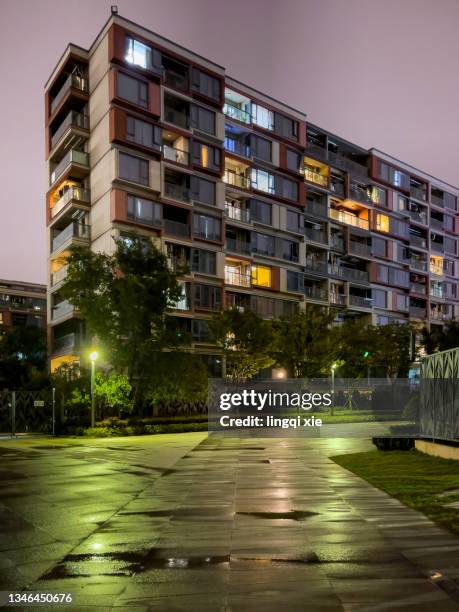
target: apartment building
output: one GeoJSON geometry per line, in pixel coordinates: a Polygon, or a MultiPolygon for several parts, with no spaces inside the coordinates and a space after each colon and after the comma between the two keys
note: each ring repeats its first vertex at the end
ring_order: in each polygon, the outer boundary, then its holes
{"type": "Polygon", "coordinates": [[[32,326],[46,329],[46,295],[47,289],[45,285],[0,279],[0,335],[9,330],[22,326],[32,326]]]}
{"type": "Polygon", "coordinates": [[[82,244],[96,251],[113,252],[115,238],[130,240],[134,234],[153,242],[166,253],[171,266],[186,263],[190,273],[182,279],[183,295],[171,316],[176,327],[191,333],[193,349],[212,365],[218,359],[206,321],[221,307],[251,308],[263,317],[277,317],[316,303],[336,309],[336,322],[352,315],[374,324],[414,321],[421,326],[443,325],[458,314],[457,189],[375,149],[365,150],[307,122],[306,115],[228,76],[224,68],[114,13],[89,49],[69,44],[45,86],[46,116],[45,131],[49,187],[45,200],[49,241],[49,325],[53,369],[62,363],[79,359],[84,346],[84,324],[58,291],[66,275],[65,257],[71,244],[82,244]]]}

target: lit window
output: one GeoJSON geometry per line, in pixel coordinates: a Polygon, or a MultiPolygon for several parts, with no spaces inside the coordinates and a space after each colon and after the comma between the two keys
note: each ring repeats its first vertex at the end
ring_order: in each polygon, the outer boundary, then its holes
{"type": "Polygon", "coordinates": [[[201,148],[201,163],[202,167],[208,167],[209,159],[209,153],[208,148],[206,145],[202,145],[201,148]]]}
{"type": "Polygon", "coordinates": [[[265,129],[272,130],[274,129],[274,117],[273,112],[257,104],[252,104],[252,119],[253,123],[265,129]]]}
{"type": "Polygon", "coordinates": [[[151,51],[149,47],[132,38],[128,37],[126,41],[126,49],[125,60],[130,63],[141,67],[146,69],[150,68],[151,62],[151,51]]]}
{"type": "Polygon", "coordinates": [[[378,231],[385,232],[389,232],[389,217],[386,215],[381,214],[377,214],[376,224],[376,228],[378,231]]]}
{"type": "Polygon", "coordinates": [[[259,286],[268,287],[272,287],[272,273],[271,268],[268,267],[256,265],[252,267],[252,283],[259,286]]]}
{"type": "Polygon", "coordinates": [[[430,272],[434,274],[441,275],[443,274],[443,257],[439,256],[431,256],[430,259],[430,272]]]}

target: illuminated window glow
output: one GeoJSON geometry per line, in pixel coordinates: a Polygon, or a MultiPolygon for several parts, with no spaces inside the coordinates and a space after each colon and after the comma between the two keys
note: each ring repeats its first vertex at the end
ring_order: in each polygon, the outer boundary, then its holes
{"type": "Polygon", "coordinates": [[[389,232],[390,221],[388,216],[386,215],[381,214],[377,214],[376,223],[376,228],[378,231],[385,232],[389,232]]]}
{"type": "Polygon", "coordinates": [[[259,286],[268,287],[272,287],[272,273],[271,268],[263,266],[255,265],[252,268],[252,283],[259,286]]]}

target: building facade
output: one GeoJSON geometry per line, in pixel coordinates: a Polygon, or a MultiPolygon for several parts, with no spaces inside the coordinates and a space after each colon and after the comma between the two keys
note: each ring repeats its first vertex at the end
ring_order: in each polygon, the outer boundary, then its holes
{"type": "Polygon", "coordinates": [[[45,285],[30,283],[24,283],[20,281],[12,281],[0,279],[0,335],[15,328],[23,326],[32,326],[44,329],[46,328],[46,318],[47,310],[46,305],[47,289],[45,285]]]}
{"type": "Polygon", "coordinates": [[[78,360],[83,347],[84,327],[71,305],[58,294],[66,273],[65,257],[71,244],[82,244],[96,251],[113,252],[116,238],[130,240],[133,234],[152,240],[167,256],[171,266],[186,263],[190,273],[182,280],[183,296],[172,314],[175,324],[192,335],[192,348],[213,364],[217,353],[206,324],[214,311],[226,307],[250,308],[264,317],[277,317],[316,304],[336,308],[336,322],[353,315],[373,324],[409,321],[428,326],[443,325],[458,314],[457,189],[377,150],[364,150],[308,122],[306,115],[228,76],[224,68],[114,13],[88,51],[70,43],[46,84],[46,144],[49,188],[45,199],[49,242],[49,317],[52,369],[65,362],[78,360]]]}

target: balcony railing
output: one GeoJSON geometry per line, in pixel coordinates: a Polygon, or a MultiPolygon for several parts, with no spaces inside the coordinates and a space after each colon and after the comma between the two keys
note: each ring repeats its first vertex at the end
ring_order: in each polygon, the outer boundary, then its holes
{"type": "Polygon", "coordinates": [[[181,164],[185,165],[189,165],[189,152],[164,144],[163,147],[163,152],[164,158],[170,161],[181,164]]]}
{"type": "Polygon", "coordinates": [[[54,286],[65,279],[67,274],[68,269],[68,265],[65,265],[55,272],[51,273],[51,286],[54,286]]]}
{"type": "Polygon", "coordinates": [[[437,206],[438,207],[444,207],[444,200],[443,196],[439,196],[432,193],[431,196],[431,203],[437,206]]]}
{"type": "Polygon", "coordinates": [[[186,223],[165,219],[164,222],[164,229],[167,234],[175,235],[179,236],[188,237],[190,234],[190,226],[186,223]]]}
{"type": "Polygon", "coordinates": [[[409,309],[409,316],[413,318],[422,319],[426,319],[427,317],[427,312],[425,308],[410,306],[409,309]]]}
{"type": "Polygon", "coordinates": [[[411,210],[411,208],[408,212],[411,219],[415,222],[421,223],[422,224],[426,224],[427,222],[427,216],[425,212],[421,211],[411,210]]]}
{"type": "Polygon", "coordinates": [[[364,282],[368,282],[369,277],[368,272],[361,270],[333,264],[329,266],[329,274],[333,276],[337,276],[346,280],[351,280],[364,282]]]}
{"type": "Polygon", "coordinates": [[[245,189],[249,189],[251,184],[250,178],[242,174],[237,173],[234,171],[227,169],[225,169],[223,180],[226,183],[233,186],[245,189]]]}
{"type": "Polygon", "coordinates": [[[52,244],[52,252],[57,250],[69,240],[76,238],[85,240],[89,240],[90,236],[90,227],[91,226],[76,222],[72,222],[53,239],[52,244]]]}
{"type": "Polygon", "coordinates": [[[437,309],[431,309],[430,312],[430,319],[433,320],[438,320],[443,321],[452,319],[452,312],[446,312],[440,311],[437,309]]]}
{"type": "Polygon", "coordinates": [[[327,291],[324,289],[318,287],[308,286],[310,287],[306,286],[304,288],[304,294],[306,298],[323,301],[327,301],[327,291]]]}
{"type": "Polygon", "coordinates": [[[328,176],[322,175],[319,173],[314,171],[306,166],[303,171],[304,177],[306,181],[319,185],[326,188],[328,185],[328,176]]]}
{"type": "Polygon", "coordinates": [[[55,217],[71,200],[89,205],[90,199],[90,194],[89,190],[83,188],[78,186],[72,186],[68,188],[60,198],[53,206],[51,209],[51,217],[55,217]]]}
{"type": "Polygon", "coordinates": [[[426,290],[427,288],[425,284],[415,282],[411,282],[410,285],[410,291],[421,295],[425,295],[426,294],[426,290]]]}
{"type": "Polygon", "coordinates": [[[251,151],[250,146],[239,140],[232,138],[225,137],[224,146],[225,150],[231,153],[244,157],[251,157],[251,151]]]}
{"type": "Polygon", "coordinates": [[[54,320],[67,315],[73,313],[74,309],[72,304],[66,300],[64,300],[52,307],[52,312],[51,316],[52,320],[54,320]]]}
{"type": "Polygon", "coordinates": [[[431,240],[431,249],[437,252],[443,253],[444,251],[444,245],[443,243],[439,243],[433,240],[431,240]]]}
{"type": "Polygon", "coordinates": [[[72,74],[67,77],[61,88],[51,103],[50,107],[51,113],[53,113],[67,93],[71,88],[79,90],[83,92],[88,92],[88,82],[86,78],[72,74]]]}
{"type": "Polygon", "coordinates": [[[371,298],[353,294],[349,294],[349,304],[352,306],[371,309],[372,307],[372,300],[371,298]]]}
{"type": "Polygon", "coordinates": [[[171,108],[165,107],[164,110],[164,121],[171,123],[175,125],[183,128],[188,129],[190,125],[189,116],[186,114],[171,108]]]}
{"type": "Polygon", "coordinates": [[[68,114],[63,121],[51,138],[51,146],[54,147],[63,135],[70,127],[74,127],[84,129],[89,129],[89,117],[86,115],[72,110],[68,114]]]}
{"type": "Polygon", "coordinates": [[[413,256],[411,256],[410,261],[410,267],[420,271],[427,271],[427,266],[428,268],[427,262],[419,259],[413,258],[413,256]]]}
{"type": "Polygon", "coordinates": [[[330,292],[329,295],[329,300],[331,304],[343,306],[345,305],[345,295],[340,293],[334,292],[330,292]]]}
{"type": "Polygon", "coordinates": [[[236,253],[246,254],[250,254],[251,250],[251,246],[250,243],[246,242],[237,239],[226,237],[226,250],[236,253]]]}
{"type": "Polygon", "coordinates": [[[231,285],[246,287],[251,287],[251,275],[248,273],[246,273],[225,269],[225,283],[231,285]]]}
{"type": "Polygon", "coordinates": [[[251,114],[248,112],[242,109],[232,105],[229,103],[225,103],[223,109],[224,114],[228,117],[237,121],[248,124],[251,123],[251,114]]]}
{"type": "Polygon", "coordinates": [[[305,267],[308,271],[310,271],[319,273],[324,274],[326,275],[328,271],[328,265],[326,261],[323,261],[314,259],[310,259],[306,258],[305,267]]]}
{"type": "Polygon", "coordinates": [[[421,201],[426,201],[427,199],[426,193],[423,189],[416,187],[411,186],[410,189],[410,196],[415,198],[421,201]]]}
{"type": "Polygon", "coordinates": [[[344,252],[345,248],[344,243],[344,239],[339,237],[332,234],[331,243],[331,247],[335,250],[342,252],[344,252]]]}
{"type": "Polygon", "coordinates": [[[409,239],[411,244],[419,247],[425,249],[427,248],[427,240],[424,238],[413,234],[409,234],[409,239]]]}
{"type": "Polygon", "coordinates": [[[228,218],[246,223],[250,222],[250,209],[244,209],[237,207],[229,205],[225,205],[225,213],[228,218]]]}
{"type": "Polygon", "coordinates": [[[430,227],[438,230],[443,231],[444,227],[444,222],[431,217],[430,222],[430,227]]]}
{"type": "Polygon", "coordinates": [[[350,253],[364,256],[370,256],[371,254],[371,247],[369,244],[365,243],[358,242],[350,240],[349,243],[349,251],[350,253]]]}
{"type": "Polygon", "coordinates": [[[445,296],[444,291],[442,287],[432,286],[430,288],[430,296],[436,298],[443,299],[445,296]]]}
{"type": "Polygon", "coordinates": [[[365,230],[369,230],[369,224],[368,220],[360,218],[350,213],[343,211],[330,208],[329,211],[329,217],[342,223],[365,230]]]}
{"type": "Polygon", "coordinates": [[[189,79],[187,75],[180,74],[172,70],[168,69],[163,69],[163,75],[165,84],[169,85],[175,88],[183,91],[187,91],[189,87],[189,79]]]}
{"type": "Polygon", "coordinates": [[[52,353],[59,353],[65,351],[74,351],[78,350],[80,343],[80,336],[75,333],[70,333],[60,337],[54,338],[53,342],[52,353]]]}
{"type": "Polygon", "coordinates": [[[63,173],[70,164],[74,163],[83,166],[88,169],[89,165],[89,154],[85,152],[72,149],[67,153],[57,165],[51,174],[50,179],[50,184],[53,184],[63,173]]]}
{"type": "Polygon", "coordinates": [[[326,233],[322,230],[317,229],[308,227],[305,227],[305,236],[310,240],[319,243],[323,243],[323,244],[328,242],[328,237],[326,233]]]}
{"type": "Polygon", "coordinates": [[[369,195],[366,189],[356,184],[351,183],[349,191],[350,198],[354,200],[366,203],[369,203],[370,201],[369,195]]]}
{"type": "Polygon", "coordinates": [[[335,177],[331,177],[330,182],[330,189],[335,195],[343,197],[344,195],[344,183],[336,178],[335,177]]]}
{"type": "Polygon", "coordinates": [[[190,194],[189,189],[181,185],[165,181],[164,187],[165,187],[165,196],[179,201],[188,202],[190,201],[190,194]]]}
{"type": "Polygon", "coordinates": [[[313,201],[307,201],[306,214],[310,213],[310,214],[326,218],[328,215],[328,208],[327,204],[322,203],[313,201]]]}

